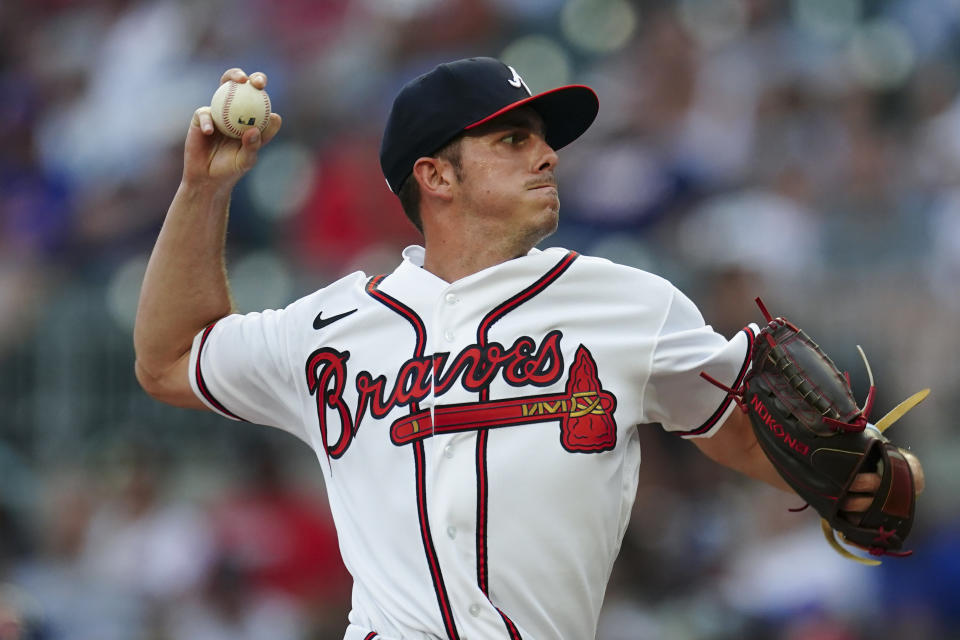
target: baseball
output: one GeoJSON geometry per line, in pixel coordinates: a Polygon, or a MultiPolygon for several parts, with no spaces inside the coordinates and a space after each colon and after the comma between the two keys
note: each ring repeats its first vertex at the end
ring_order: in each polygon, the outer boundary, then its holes
{"type": "Polygon", "coordinates": [[[220,85],[210,102],[211,115],[216,128],[226,136],[239,139],[247,129],[255,127],[262,132],[268,123],[272,105],[266,91],[258,89],[249,82],[241,83],[228,81],[220,85]]]}

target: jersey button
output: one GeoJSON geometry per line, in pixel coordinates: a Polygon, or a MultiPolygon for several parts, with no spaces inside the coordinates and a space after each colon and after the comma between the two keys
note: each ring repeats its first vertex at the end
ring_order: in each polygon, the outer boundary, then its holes
{"type": "Polygon", "coordinates": [[[453,457],[454,449],[451,445],[446,445],[444,448],[443,453],[445,457],[449,459],[453,457]]]}
{"type": "Polygon", "coordinates": [[[449,294],[446,294],[445,299],[446,303],[451,305],[455,304],[458,300],[458,298],[455,294],[451,293],[447,293],[449,294]]]}
{"type": "Polygon", "coordinates": [[[444,333],[444,338],[449,342],[453,342],[455,338],[455,337],[454,333],[450,330],[446,330],[444,333]]]}
{"type": "Polygon", "coordinates": [[[478,617],[482,610],[481,606],[475,603],[469,607],[469,613],[474,617],[478,617]]]}
{"type": "Polygon", "coordinates": [[[447,534],[450,539],[455,539],[457,534],[457,530],[456,527],[452,526],[448,526],[447,529],[447,534]]]}

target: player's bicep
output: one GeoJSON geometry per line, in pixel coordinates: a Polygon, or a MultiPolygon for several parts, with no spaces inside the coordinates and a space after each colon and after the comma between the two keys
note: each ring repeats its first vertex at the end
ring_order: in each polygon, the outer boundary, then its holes
{"type": "Polygon", "coordinates": [[[178,407],[196,409],[207,409],[206,405],[199,399],[192,389],[189,376],[190,352],[187,352],[168,369],[160,375],[153,375],[140,366],[139,361],[135,365],[136,377],[145,391],[156,400],[178,407]]]}

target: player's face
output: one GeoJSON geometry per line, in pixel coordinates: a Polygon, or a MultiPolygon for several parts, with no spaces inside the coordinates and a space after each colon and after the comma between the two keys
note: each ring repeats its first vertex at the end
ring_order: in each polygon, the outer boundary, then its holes
{"type": "Polygon", "coordinates": [[[555,171],[558,159],[557,154],[545,141],[543,120],[532,108],[522,107],[507,113],[469,132],[461,141],[462,180],[458,183],[457,195],[462,209],[489,223],[488,227],[498,233],[516,234],[518,241],[532,246],[556,230],[559,212],[559,201],[555,171]]]}

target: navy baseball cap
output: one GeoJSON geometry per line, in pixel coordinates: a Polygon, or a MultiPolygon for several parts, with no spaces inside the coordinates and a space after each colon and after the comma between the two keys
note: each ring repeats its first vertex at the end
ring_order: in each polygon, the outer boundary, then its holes
{"type": "Polygon", "coordinates": [[[389,188],[397,194],[419,158],[431,155],[460,134],[520,106],[529,105],[541,116],[545,124],[546,142],[556,150],[568,144],[584,133],[594,120],[600,107],[594,90],[582,85],[567,85],[534,95],[513,68],[494,58],[480,57],[459,60],[442,64],[406,84],[397,95],[388,118],[380,148],[380,163],[389,188]]]}

